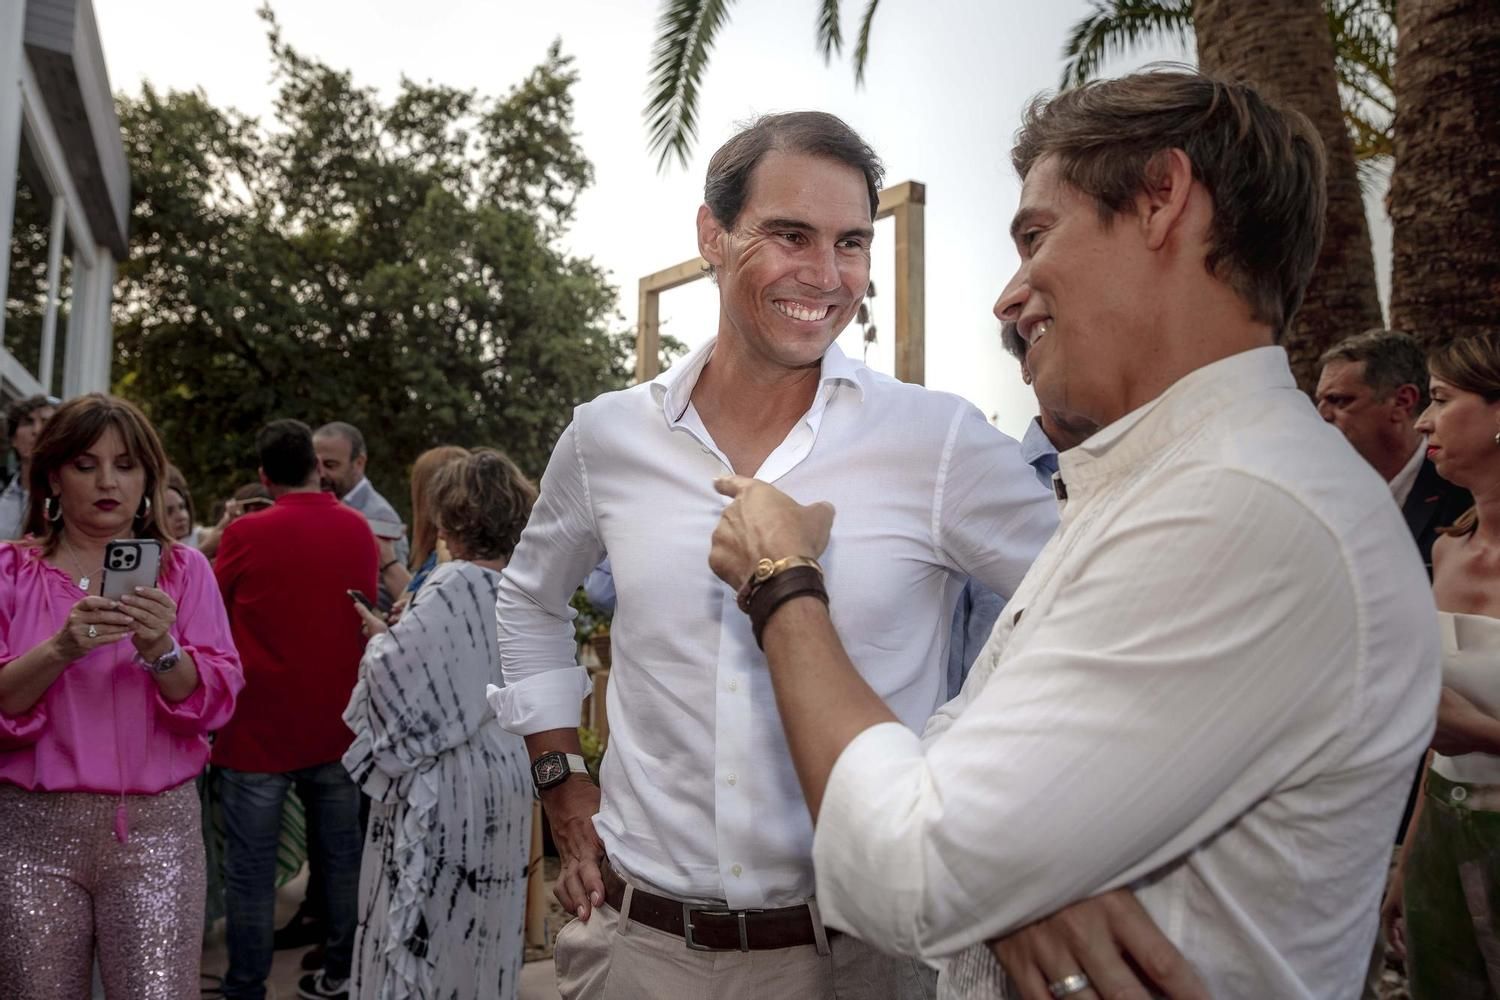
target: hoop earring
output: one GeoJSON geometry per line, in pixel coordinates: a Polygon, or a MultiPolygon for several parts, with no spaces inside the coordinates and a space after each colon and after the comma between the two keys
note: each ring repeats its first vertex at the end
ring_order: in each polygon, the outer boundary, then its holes
{"type": "Polygon", "coordinates": [[[144,519],[150,516],[152,507],[150,496],[144,496],[142,500],[142,504],[136,515],[137,519],[144,519]]]}
{"type": "Polygon", "coordinates": [[[57,497],[47,497],[44,502],[44,513],[46,520],[52,523],[60,522],[62,518],[62,510],[57,497]]]}
{"type": "Polygon", "coordinates": [[[1494,439],[1497,446],[1500,446],[1500,431],[1497,431],[1494,439]]]}

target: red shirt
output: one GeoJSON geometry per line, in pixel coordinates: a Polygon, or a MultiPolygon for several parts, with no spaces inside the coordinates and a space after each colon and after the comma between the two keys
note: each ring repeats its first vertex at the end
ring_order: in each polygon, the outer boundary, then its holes
{"type": "Polygon", "coordinates": [[[378,546],[364,517],[326,492],[299,492],[282,495],[271,508],[237,518],[224,531],[214,567],[246,679],[233,717],[217,735],[211,757],[213,765],[251,772],[284,772],[339,760],[354,738],[341,718],[353,689],[365,644],[360,619],[346,591],[352,588],[374,596],[378,573],[378,546]]]}

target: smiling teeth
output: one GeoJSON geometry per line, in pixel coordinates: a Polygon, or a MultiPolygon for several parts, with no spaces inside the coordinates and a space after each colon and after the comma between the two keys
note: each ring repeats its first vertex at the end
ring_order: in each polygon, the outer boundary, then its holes
{"type": "Polygon", "coordinates": [[[784,315],[805,322],[811,322],[825,319],[833,307],[829,306],[814,310],[807,309],[791,302],[778,301],[773,304],[784,315]]]}

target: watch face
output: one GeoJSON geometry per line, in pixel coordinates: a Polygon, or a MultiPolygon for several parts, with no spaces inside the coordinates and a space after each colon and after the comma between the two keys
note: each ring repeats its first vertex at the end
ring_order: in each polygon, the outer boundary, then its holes
{"type": "Polygon", "coordinates": [[[569,773],[565,756],[557,752],[550,752],[538,758],[533,766],[534,772],[534,778],[537,785],[544,788],[563,780],[569,773]]]}

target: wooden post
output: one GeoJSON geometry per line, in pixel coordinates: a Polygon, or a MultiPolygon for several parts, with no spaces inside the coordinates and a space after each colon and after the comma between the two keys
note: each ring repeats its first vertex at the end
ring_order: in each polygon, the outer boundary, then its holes
{"type": "Polygon", "coordinates": [[[882,198],[883,208],[887,196],[891,198],[895,229],[895,376],[902,381],[923,385],[925,377],[925,188],[921,183],[906,182],[885,192],[882,198]]]}
{"type": "Polygon", "coordinates": [[[531,947],[545,947],[547,943],[547,930],[546,921],[548,910],[546,898],[543,850],[542,811],[539,800],[533,799],[529,870],[526,898],[526,944],[531,947]]]}
{"type": "Polygon", "coordinates": [[[601,669],[594,674],[593,699],[594,717],[591,721],[597,735],[601,749],[607,747],[609,735],[609,725],[607,717],[607,693],[610,676],[610,669],[601,669]]]}
{"type": "MultiPolygon", "coordinates": [[[[883,190],[876,218],[895,217],[895,374],[898,379],[922,385],[925,379],[925,185],[911,180],[883,190]]],[[[636,382],[649,381],[660,372],[660,293],[707,276],[707,262],[697,257],[644,277],[639,282],[636,382]]]]}

